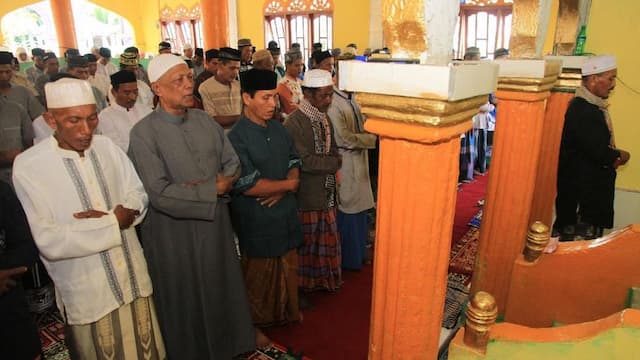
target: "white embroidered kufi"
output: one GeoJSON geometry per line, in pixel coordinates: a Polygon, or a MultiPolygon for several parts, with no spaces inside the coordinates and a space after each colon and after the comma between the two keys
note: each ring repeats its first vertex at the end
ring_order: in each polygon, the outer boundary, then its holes
{"type": "Polygon", "coordinates": [[[616,60],[613,55],[601,55],[588,58],[582,65],[582,75],[585,76],[602,73],[608,71],[612,70],[617,68],[616,60]]]}
{"type": "Polygon", "coordinates": [[[94,94],[90,83],[84,80],[69,78],[63,78],[54,82],[50,82],[45,85],[45,94],[47,106],[48,109],[52,109],[67,108],[77,106],[94,104],[96,103],[94,94]]]}
{"type": "Polygon", "coordinates": [[[314,69],[308,71],[305,73],[302,85],[303,87],[314,88],[319,88],[329,86],[333,86],[332,76],[330,72],[322,69],[314,69]]]}
{"type": "Polygon", "coordinates": [[[148,70],[149,81],[152,83],[157,81],[160,78],[173,67],[182,64],[186,65],[186,62],[179,56],[171,54],[161,54],[152,59],[149,63],[148,70]]]}

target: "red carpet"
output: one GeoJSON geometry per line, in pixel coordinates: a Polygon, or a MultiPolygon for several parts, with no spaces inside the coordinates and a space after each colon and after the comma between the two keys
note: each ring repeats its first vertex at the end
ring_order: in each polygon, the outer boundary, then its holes
{"type": "Polygon", "coordinates": [[[463,183],[458,193],[452,238],[452,247],[466,234],[469,229],[468,223],[478,211],[481,208],[476,206],[478,200],[484,199],[488,178],[488,174],[481,176],[475,176],[474,181],[470,183],[463,183]]]}
{"type": "MultiPolygon", "coordinates": [[[[335,359],[362,360],[367,359],[371,301],[372,273],[372,265],[366,265],[361,272],[344,272],[344,285],[338,293],[318,293],[309,295],[310,302],[314,305],[314,310],[304,311],[304,322],[300,324],[293,324],[281,327],[265,329],[266,334],[275,342],[292,347],[294,353],[302,352],[306,356],[314,360],[331,360],[335,359]]],[[[475,204],[484,197],[488,175],[477,177],[472,183],[462,184],[457,199],[452,244],[456,244],[469,230],[468,222],[476,214],[479,209],[475,204]]]]}
{"type": "Polygon", "coordinates": [[[314,360],[335,359],[361,360],[367,358],[371,300],[372,276],[372,265],[365,265],[361,272],[343,272],[344,285],[338,293],[314,293],[307,296],[315,308],[304,312],[304,323],[265,329],[266,334],[275,342],[292,347],[294,354],[302,351],[304,355],[314,360]]]}

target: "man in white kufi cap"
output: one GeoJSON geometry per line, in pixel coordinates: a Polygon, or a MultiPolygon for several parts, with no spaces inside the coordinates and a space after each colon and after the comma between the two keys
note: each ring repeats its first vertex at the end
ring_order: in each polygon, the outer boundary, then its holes
{"type": "Polygon", "coordinates": [[[304,241],[299,250],[299,285],[302,290],[308,292],[321,289],[335,291],[341,287],[341,247],[336,224],[337,195],[336,190],[336,173],[340,169],[342,161],[335,141],[334,130],[327,116],[327,111],[332,102],[333,90],[333,83],[330,71],[320,69],[306,71],[302,86],[304,98],[295,110],[287,118],[285,126],[292,138],[302,163],[300,171],[300,182],[297,196],[298,208],[303,230],[304,241]]]}
{"type": "Polygon", "coordinates": [[[91,85],[85,80],[63,78],[46,84],[47,112],[43,115],[55,133],[15,158],[13,176],[16,192],[26,213],[33,236],[42,260],[55,285],[58,308],[65,318],[66,343],[73,358],[82,359],[106,358],[117,354],[118,359],[165,359],[166,357],[152,298],[152,287],[145,260],[134,227],[142,221],[147,210],[148,198],[133,166],[123,151],[107,138],[93,133],[98,123],[95,100],[91,85]]]}
{"type": "Polygon", "coordinates": [[[150,61],[148,71],[151,87],[159,101],[155,110],[135,125],[131,131],[128,152],[150,197],[149,211],[142,227],[142,239],[153,283],[162,332],[165,339],[169,359],[230,359],[239,354],[254,350],[256,334],[253,327],[239,262],[236,253],[228,208],[229,192],[240,171],[240,162],[221,126],[204,111],[191,108],[194,102],[192,73],[182,58],[171,54],[161,54],[150,61]]]}
{"type": "Polygon", "coordinates": [[[613,206],[615,187],[616,169],[629,161],[630,154],[616,146],[607,100],[615,85],[617,73],[616,57],[609,55],[587,58],[582,67],[582,86],[577,89],[575,97],[570,103],[566,113],[559,158],[556,206],[557,217],[553,228],[563,241],[578,239],[592,239],[602,236],[603,229],[613,227],[613,206]]]}

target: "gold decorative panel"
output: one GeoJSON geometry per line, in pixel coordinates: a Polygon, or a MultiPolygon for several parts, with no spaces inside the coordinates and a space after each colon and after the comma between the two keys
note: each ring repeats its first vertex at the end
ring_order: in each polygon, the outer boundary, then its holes
{"type": "Polygon", "coordinates": [[[384,42],[391,50],[394,57],[419,58],[421,54],[425,52],[427,47],[426,40],[425,13],[424,0],[382,0],[382,11],[384,42]]]}

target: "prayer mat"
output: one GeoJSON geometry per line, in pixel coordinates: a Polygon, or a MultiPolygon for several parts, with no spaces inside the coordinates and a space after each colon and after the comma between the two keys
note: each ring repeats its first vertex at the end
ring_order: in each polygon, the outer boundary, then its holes
{"type": "Polygon", "coordinates": [[[277,344],[271,344],[268,348],[262,349],[258,349],[255,353],[238,357],[233,360],[311,360],[311,359],[299,353],[289,350],[282,346],[277,344]]]}
{"type": "MultiPolygon", "coordinates": [[[[64,322],[56,307],[52,306],[43,313],[35,315],[36,323],[39,329],[44,357],[43,360],[71,360],[64,341],[64,322]]],[[[278,344],[274,344],[268,348],[259,350],[254,353],[244,356],[236,358],[236,360],[311,360],[311,359],[295,352],[289,351],[284,347],[278,344]]]]}
{"type": "Polygon", "coordinates": [[[469,293],[469,288],[468,283],[470,279],[469,275],[453,273],[449,273],[448,275],[446,296],[445,301],[445,305],[442,323],[442,327],[449,329],[455,328],[457,325],[459,316],[464,306],[468,299],[469,293]]]}
{"type": "Polygon", "coordinates": [[[482,221],[483,209],[479,210],[469,222],[468,225],[472,227],[479,228],[480,228],[481,222],[482,221]]]}
{"type": "Polygon", "coordinates": [[[468,231],[459,241],[454,244],[451,251],[449,265],[449,272],[468,275],[472,275],[474,269],[478,246],[478,241],[480,233],[480,229],[475,227],[470,227],[468,231]]]}
{"type": "Polygon", "coordinates": [[[45,360],[66,360],[70,359],[68,351],[64,342],[64,322],[56,307],[54,306],[48,309],[43,313],[35,315],[35,320],[38,327],[41,340],[44,357],[45,360]]]}

